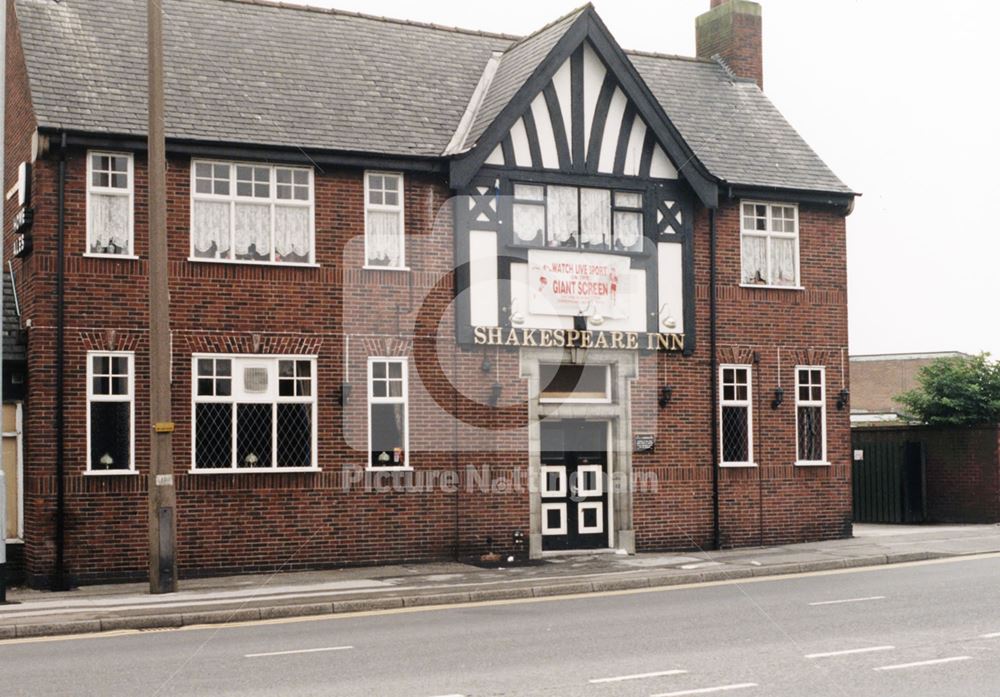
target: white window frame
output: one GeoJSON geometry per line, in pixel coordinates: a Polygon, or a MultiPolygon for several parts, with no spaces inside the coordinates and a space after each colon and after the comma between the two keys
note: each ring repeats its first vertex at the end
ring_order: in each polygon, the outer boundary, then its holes
{"type": "Polygon", "coordinates": [[[800,259],[800,213],[798,203],[752,200],[741,200],[738,211],[740,228],[740,285],[749,288],[763,288],[787,290],[803,290],[800,259]],[[746,283],[743,265],[743,241],[745,237],[755,237],[765,239],[768,278],[765,284],[746,283]],[[790,285],[774,284],[772,278],[771,238],[790,239],[794,242],[795,283],[790,285]],[[795,221],[795,229],[793,233],[779,232],[773,231],[773,211],[774,207],[786,207],[794,209],[795,221]],[[744,206],[748,205],[755,206],[764,206],[766,210],[766,231],[748,230],[745,226],[744,206]]]}
{"type": "Polygon", "coordinates": [[[136,372],[135,353],[131,351],[87,351],[86,356],[86,397],[87,401],[86,418],[86,449],[85,453],[86,463],[85,474],[96,476],[116,476],[137,474],[135,459],[135,386],[136,372]],[[127,401],[120,395],[93,395],[93,361],[94,357],[125,357],[128,362],[128,389],[127,400],[130,406],[129,469],[101,470],[92,470],[91,453],[91,406],[93,402],[120,402],[127,401]]]}
{"type": "Polygon", "coordinates": [[[718,390],[719,406],[717,415],[719,430],[719,467],[757,467],[754,458],[753,399],[753,366],[748,364],[723,364],[719,366],[718,381],[718,390]],[[723,407],[745,407],[747,411],[747,460],[738,462],[725,461],[723,411],[723,407]],[[728,369],[747,370],[747,398],[743,400],[735,399],[727,401],[724,397],[724,372],[728,369]]]}
{"type": "Polygon", "coordinates": [[[610,364],[584,364],[584,367],[598,367],[603,369],[605,373],[605,393],[603,397],[568,397],[546,396],[542,386],[541,373],[543,366],[551,366],[557,369],[561,366],[557,363],[551,363],[541,362],[539,365],[539,403],[546,404],[557,404],[561,403],[572,404],[610,404],[612,401],[612,373],[610,364]]]}
{"type": "Polygon", "coordinates": [[[196,262],[253,265],[271,265],[281,267],[317,267],[315,223],[315,178],[313,168],[297,165],[275,164],[230,160],[218,160],[202,158],[192,158],[190,165],[189,261],[196,262]],[[195,200],[229,204],[230,208],[229,223],[230,258],[213,258],[196,256],[193,235],[195,220],[195,200]],[[270,258],[266,260],[237,259],[235,249],[236,204],[241,202],[270,207],[271,231],[270,258]],[[308,208],[310,244],[309,262],[276,261],[275,236],[276,208],[280,206],[308,208]],[[237,196],[236,166],[269,168],[269,198],[242,197],[237,196]],[[230,178],[229,195],[196,193],[196,168],[198,164],[229,166],[230,178]],[[308,200],[282,199],[277,198],[277,180],[276,173],[278,169],[308,171],[308,200]]]}
{"type": "Polygon", "coordinates": [[[408,471],[413,469],[410,449],[409,434],[410,415],[408,369],[408,357],[369,356],[367,364],[367,411],[366,415],[368,438],[368,444],[366,454],[366,469],[372,471],[408,471]],[[371,462],[372,442],[372,427],[371,408],[373,404],[404,404],[403,440],[404,456],[404,465],[373,466],[371,462]],[[402,364],[402,397],[375,397],[373,393],[373,365],[380,362],[390,363],[394,362],[402,364]]]}
{"type": "Polygon", "coordinates": [[[372,170],[364,170],[364,261],[363,268],[372,270],[391,271],[409,271],[406,258],[405,197],[405,178],[402,172],[372,170]],[[398,212],[401,239],[399,264],[395,266],[369,265],[368,234],[368,217],[369,211],[398,212]],[[394,176],[399,178],[399,204],[395,206],[380,204],[373,204],[369,202],[369,184],[371,176],[394,176]]]}
{"type": "Polygon", "coordinates": [[[135,175],[134,156],[131,152],[100,150],[88,150],[86,154],[86,234],[85,247],[83,256],[88,257],[115,259],[137,259],[135,244],[135,227],[134,182],[135,175]],[[91,200],[94,193],[127,197],[128,201],[128,223],[129,247],[127,253],[115,254],[94,252],[90,251],[91,246],[93,218],[91,200]],[[127,159],[127,178],[128,186],[126,190],[93,185],[93,158],[98,156],[123,157],[127,159]]]}
{"type": "Polygon", "coordinates": [[[825,366],[797,365],[795,369],[795,381],[796,411],[795,415],[796,447],[795,456],[797,466],[828,466],[827,435],[826,382],[826,375],[825,366]],[[822,429],[821,448],[821,460],[799,460],[799,453],[800,438],[798,412],[799,406],[808,407],[820,407],[822,429]],[[799,371],[820,371],[820,378],[821,396],[819,400],[800,400],[800,394],[799,371]]]}
{"type": "Polygon", "coordinates": [[[192,353],[191,365],[191,460],[189,472],[193,474],[210,474],[315,472],[321,470],[318,461],[318,392],[317,356],[304,354],[244,354],[222,353],[192,353]],[[231,462],[229,467],[197,468],[197,407],[198,403],[223,403],[235,405],[255,403],[272,405],[271,465],[267,467],[237,467],[238,409],[232,409],[231,440],[230,450],[231,462]],[[312,432],[311,437],[311,467],[277,466],[277,405],[284,403],[306,403],[302,397],[279,396],[279,361],[311,361],[310,377],[311,381],[310,395],[312,432]],[[199,359],[232,360],[230,378],[232,382],[231,394],[227,396],[201,396],[197,394],[198,370],[197,366],[199,359]],[[258,397],[236,396],[237,370],[249,363],[267,364],[269,373],[269,384],[267,392],[258,397]]]}
{"type": "MultiPolygon", "coordinates": [[[[18,510],[16,530],[6,530],[7,538],[5,542],[9,544],[23,544],[24,534],[24,483],[23,450],[23,403],[19,401],[14,403],[6,403],[15,407],[15,430],[1,432],[4,439],[11,438],[15,439],[17,453],[16,468],[16,480],[12,483],[8,481],[7,486],[15,485],[17,492],[16,503],[18,510]]],[[[89,460],[89,447],[88,449],[88,462],[89,460]]]]}

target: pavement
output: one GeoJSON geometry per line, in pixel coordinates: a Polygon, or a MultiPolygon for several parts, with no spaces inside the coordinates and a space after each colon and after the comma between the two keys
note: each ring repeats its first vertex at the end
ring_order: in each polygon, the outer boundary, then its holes
{"type": "Polygon", "coordinates": [[[487,569],[456,562],[396,565],[323,571],[232,576],[180,581],[178,593],[149,596],[147,584],[86,585],[69,592],[51,592],[12,587],[7,594],[11,604],[0,606],[0,639],[178,627],[348,613],[421,606],[446,605],[618,591],[842,569],[1000,552],[1000,525],[929,526],[854,525],[854,538],[803,544],[690,553],[625,555],[602,553],[550,556],[532,565],[487,569]]]}

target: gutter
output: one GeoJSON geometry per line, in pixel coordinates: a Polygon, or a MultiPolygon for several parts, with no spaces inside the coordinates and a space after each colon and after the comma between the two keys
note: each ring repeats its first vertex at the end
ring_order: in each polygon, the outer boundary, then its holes
{"type": "Polygon", "coordinates": [[[60,139],[57,194],[57,262],[56,285],[56,401],[55,407],[56,449],[55,457],[56,475],[55,548],[55,562],[50,588],[55,591],[68,590],[69,585],[65,570],[65,488],[64,473],[65,417],[64,413],[65,399],[65,355],[64,346],[65,324],[65,201],[67,137],[64,131],[60,139]]]}

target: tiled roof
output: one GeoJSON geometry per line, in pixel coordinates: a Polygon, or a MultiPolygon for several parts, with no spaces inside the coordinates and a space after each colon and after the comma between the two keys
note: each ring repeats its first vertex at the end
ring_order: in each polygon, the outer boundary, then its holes
{"type": "MultiPolygon", "coordinates": [[[[255,0],[164,0],[165,22],[167,134],[170,138],[438,158],[450,142],[492,53],[505,52],[465,141],[472,144],[585,7],[560,19],[526,39],[255,0]]],[[[146,132],[145,0],[15,0],[35,110],[41,127],[140,136],[146,132]]],[[[722,65],[709,61],[631,53],[630,59],[692,149],[713,175],[731,184],[850,193],[848,189],[815,154],[754,84],[733,80],[722,65]]]]}

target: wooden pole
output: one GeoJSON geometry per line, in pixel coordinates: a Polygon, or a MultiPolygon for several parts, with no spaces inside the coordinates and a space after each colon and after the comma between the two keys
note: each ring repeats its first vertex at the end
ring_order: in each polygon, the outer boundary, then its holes
{"type": "Polygon", "coordinates": [[[147,0],[148,46],[148,136],[149,337],[151,432],[149,480],[149,576],[151,593],[165,593],[177,591],[175,539],[176,523],[172,452],[171,386],[170,381],[171,347],[166,222],[166,161],[165,157],[162,12],[161,0],[147,0]]]}

